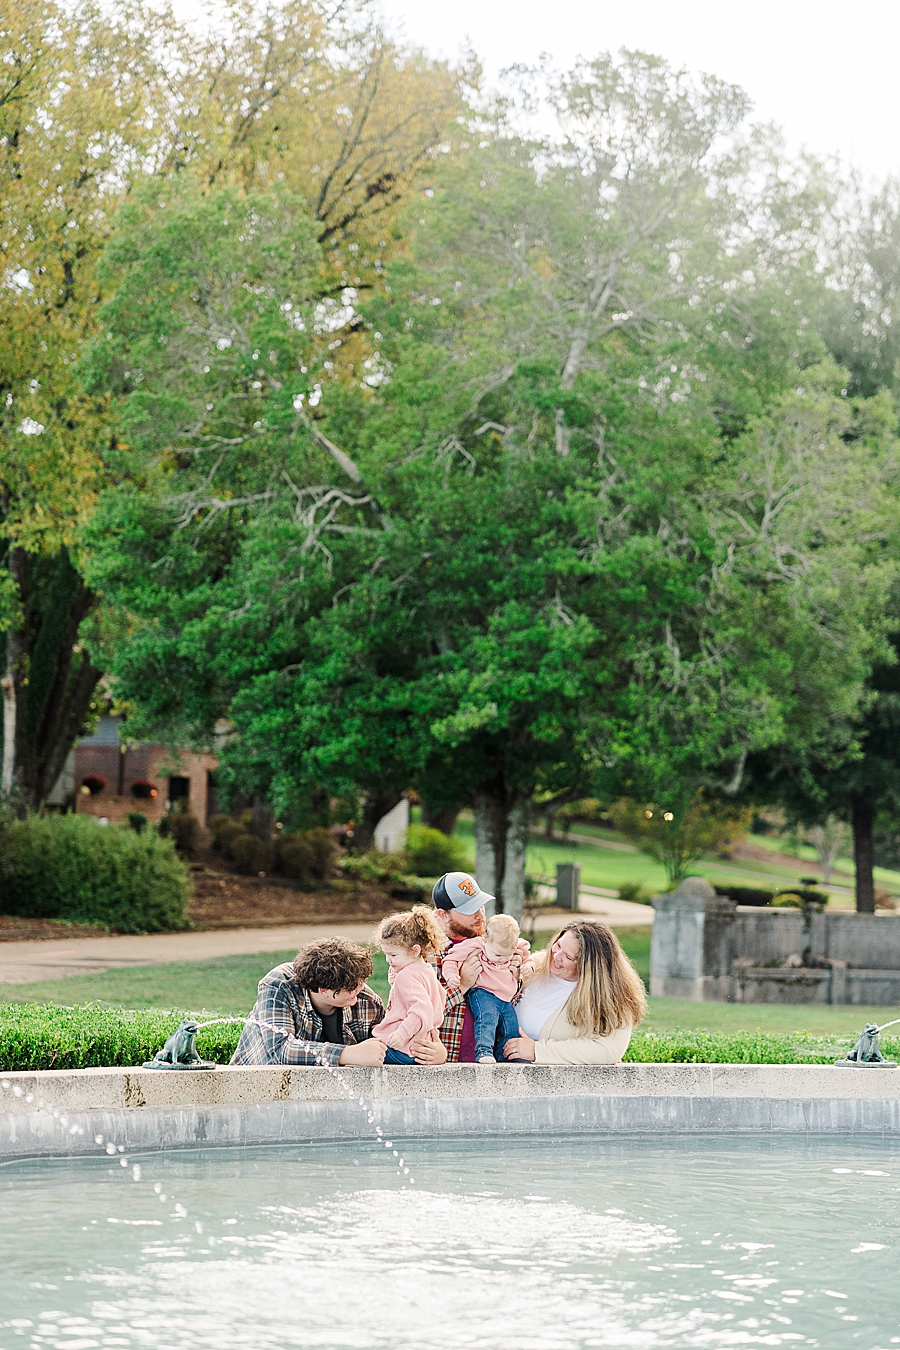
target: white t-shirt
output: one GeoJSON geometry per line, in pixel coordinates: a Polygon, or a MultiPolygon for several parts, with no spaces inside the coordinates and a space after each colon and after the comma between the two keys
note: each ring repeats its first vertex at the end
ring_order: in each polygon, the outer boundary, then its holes
{"type": "Polygon", "coordinates": [[[557,1012],[574,991],[576,984],[551,975],[546,978],[536,978],[527,984],[515,1009],[521,1030],[532,1039],[537,1040],[547,1019],[557,1012]]]}

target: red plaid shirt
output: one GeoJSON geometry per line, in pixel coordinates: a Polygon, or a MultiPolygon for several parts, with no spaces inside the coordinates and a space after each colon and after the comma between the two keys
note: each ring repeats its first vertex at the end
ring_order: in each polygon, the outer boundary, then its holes
{"type": "Polygon", "coordinates": [[[449,989],[444,980],[442,970],[444,953],[439,953],[429,959],[435,969],[439,982],[446,993],[445,1016],[439,1031],[440,1040],[448,1050],[448,1062],[459,1062],[463,1025],[467,1007],[465,996],[458,989],[454,990],[449,989]]]}

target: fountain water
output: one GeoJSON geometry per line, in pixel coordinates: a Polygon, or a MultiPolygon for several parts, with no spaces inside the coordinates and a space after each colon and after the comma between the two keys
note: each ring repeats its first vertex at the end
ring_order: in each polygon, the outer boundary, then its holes
{"type": "MultiPolygon", "coordinates": [[[[145,1062],[142,1067],[156,1069],[197,1069],[214,1070],[217,1066],[213,1061],[203,1061],[196,1049],[196,1034],[208,1026],[251,1022],[287,1036],[285,1029],[252,1017],[230,1016],[199,1022],[191,1018],[184,1020],[153,1059],[145,1062]]],[[[374,1141],[397,1159],[397,1173],[403,1185],[414,1186],[415,1180],[406,1161],[391,1139],[385,1139],[383,1130],[375,1124],[376,1117],[370,1106],[362,1096],[358,1096],[339,1070],[322,1056],[316,1062],[331,1075],[351,1101],[359,1106],[373,1130],[374,1141]]],[[[73,1135],[84,1133],[83,1126],[70,1122],[66,1113],[47,1105],[42,1098],[3,1077],[0,1081],[0,1089],[33,1104],[37,1110],[48,1114],[73,1135]]],[[[130,1168],[133,1183],[140,1183],[144,1180],[141,1164],[130,1164],[125,1146],[96,1133],[93,1141],[110,1157],[116,1157],[124,1170],[130,1168]]],[[[152,1188],[162,1203],[174,1198],[165,1192],[161,1183],[157,1182],[152,1188]]],[[[174,1201],[173,1216],[182,1219],[188,1217],[188,1211],[180,1202],[174,1201]]],[[[202,1225],[198,1223],[195,1230],[202,1233],[202,1225]]]]}
{"type": "MultiPolygon", "coordinates": [[[[338,1084],[351,1101],[360,1107],[373,1129],[378,1143],[393,1154],[398,1160],[398,1174],[404,1182],[414,1185],[415,1180],[403,1158],[390,1140],[385,1140],[381,1128],[376,1126],[374,1113],[364,1097],[357,1095],[337,1067],[332,1064],[324,1057],[316,1057],[318,1066],[324,1068],[338,1084]]],[[[196,1032],[208,1026],[240,1023],[245,1025],[250,1022],[282,1035],[289,1035],[284,1028],[250,1016],[244,1017],[229,1016],[210,1020],[200,1023],[192,1023],[196,1032]]]]}

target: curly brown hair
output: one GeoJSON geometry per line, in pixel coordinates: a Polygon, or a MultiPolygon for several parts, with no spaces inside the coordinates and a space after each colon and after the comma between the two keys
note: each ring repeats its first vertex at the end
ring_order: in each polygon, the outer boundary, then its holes
{"type": "Polygon", "coordinates": [[[415,945],[420,946],[422,956],[426,958],[432,953],[440,952],[447,944],[447,936],[436,918],[434,908],[416,904],[411,911],[390,915],[382,920],[378,933],[379,941],[396,943],[410,952],[415,945]]]}
{"type": "Polygon", "coordinates": [[[373,966],[370,954],[362,947],[343,938],[335,937],[312,943],[299,952],[292,963],[295,977],[302,986],[312,991],[327,990],[334,993],[354,990],[372,975],[373,966]]]}

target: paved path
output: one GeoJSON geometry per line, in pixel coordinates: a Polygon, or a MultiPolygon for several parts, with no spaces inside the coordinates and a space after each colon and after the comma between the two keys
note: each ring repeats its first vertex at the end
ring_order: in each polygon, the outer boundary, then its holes
{"type": "Polygon", "coordinates": [[[112,968],[207,960],[218,957],[302,947],[312,941],[338,933],[353,940],[366,941],[371,939],[374,925],[369,923],[345,924],[315,924],[255,929],[230,929],[195,932],[85,938],[57,943],[36,941],[0,943],[0,984],[19,984],[99,973],[112,968]]]}
{"type": "MultiPolygon", "coordinates": [[[[375,923],[328,923],[273,927],[75,939],[61,942],[43,941],[7,942],[0,944],[0,984],[21,984],[99,973],[115,968],[198,961],[225,956],[301,948],[313,941],[336,934],[361,943],[373,940],[375,923]]],[[[582,909],[620,925],[651,922],[654,912],[646,907],[582,893],[582,909]]],[[[554,930],[567,916],[558,913],[538,916],[535,926],[539,931],[554,930]]]]}
{"type": "MultiPolygon", "coordinates": [[[[579,890],[579,912],[603,919],[615,927],[652,925],[655,913],[652,906],[634,903],[616,898],[615,893],[596,887],[587,887],[582,885],[579,890]]],[[[550,916],[543,916],[538,926],[542,926],[550,916]]]]}

